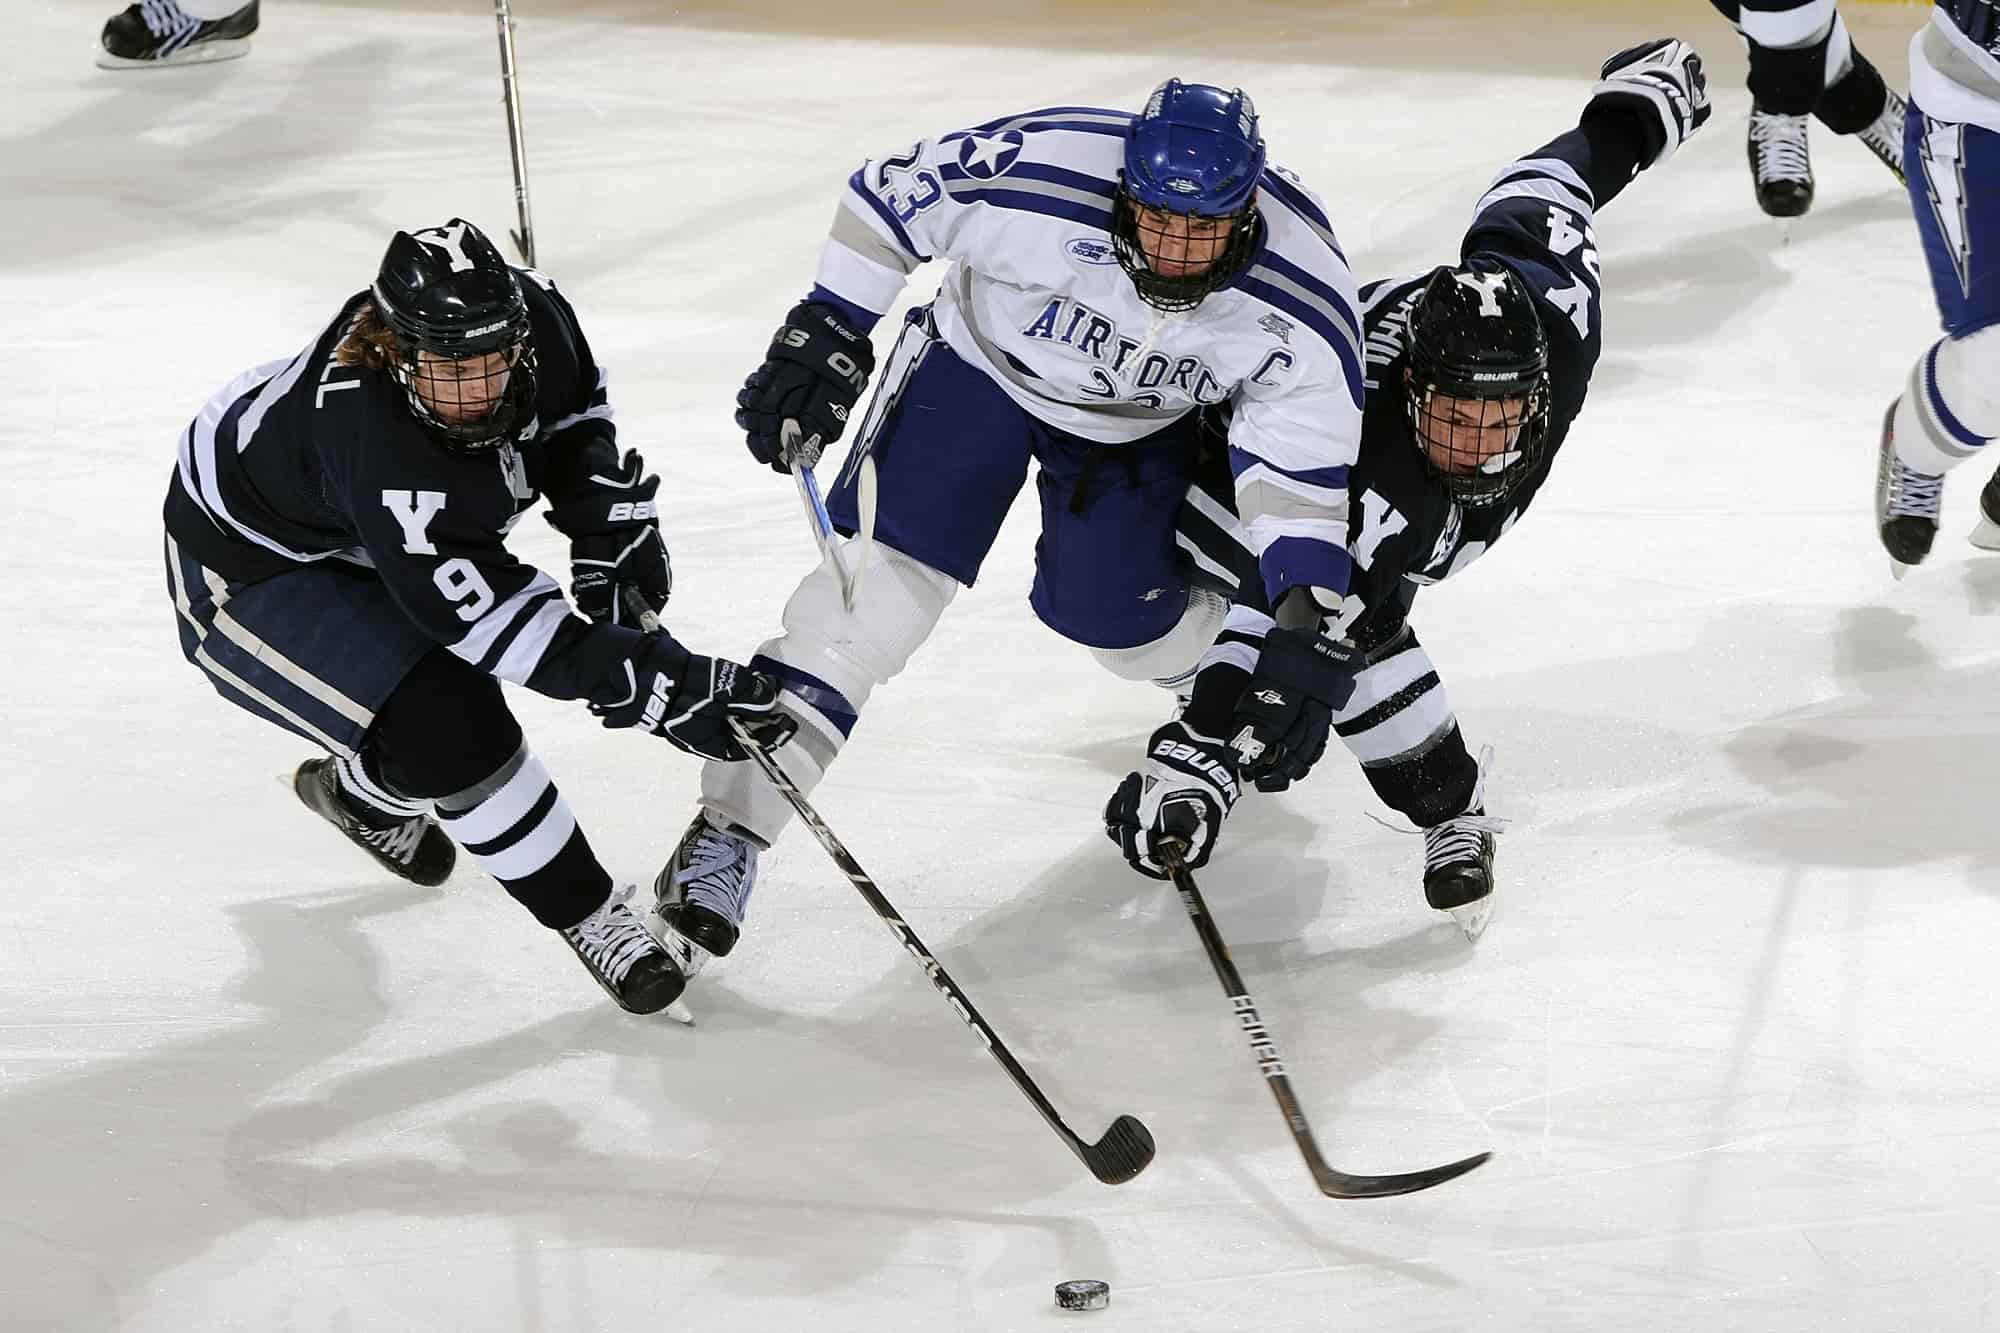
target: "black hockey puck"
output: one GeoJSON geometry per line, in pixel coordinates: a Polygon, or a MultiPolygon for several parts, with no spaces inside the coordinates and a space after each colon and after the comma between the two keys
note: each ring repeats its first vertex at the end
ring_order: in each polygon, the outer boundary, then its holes
{"type": "Polygon", "coordinates": [[[1095,1310],[1107,1308],[1110,1300],[1110,1290],[1107,1283],[1097,1280],[1074,1280],[1058,1283],[1055,1288],[1056,1305],[1063,1310],[1095,1310]]]}

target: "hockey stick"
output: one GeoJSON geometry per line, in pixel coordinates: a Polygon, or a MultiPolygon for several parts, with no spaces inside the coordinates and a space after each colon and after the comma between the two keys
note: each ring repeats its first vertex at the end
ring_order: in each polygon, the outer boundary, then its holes
{"type": "Polygon", "coordinates": [[[793,808],[853,885],[905,949],[918,961],[931,983],[972,1031],[1055,1132],[1101,1183],[1116,1185],[1130,1180],[1146,1168],[1155,1155],[1155,1143],[1144,1124],[1131,1115],[1119,1115],[1096,1143],[1085,1142],[1071,1129],[968,998],[822,819],[772,756],[756,744],[747,728],[733,717],[728,721],[739,743],[793,808]]]}
{"type": "Polygon", "coordinates": [[[518,216],[520,229],[509,233],[525,263],[531,268],[536,265],[535,243],[530,214],[521,108],[515,59],[514,28],[509,0],[494,0],[503,87],[503,97],[508,129],[518,216]]]}
{"type": "Polygon", "coordinates": [[[816,542],[824,558],[830,562],[840,586],[844,609],[852,612],[865,569],[873,532],[876,493],[874,465],[865,455],[859,461],[857,492],[860,526],[852,545],[856,558],[851,571],[840,556],[832,523],[812,468],[817,461],[822,447],[817,436],[802,441],[802,432],[796,421],[787,417],[781,424],[781,448],[797,485],[816,542]]]}
{"type": "Polygon", "coordinates": [[[1246,989],[1191,874],[1182,861],[1184,845],[1170,841],[1161,847],[1161,856],[1249,1043],[1260,1072],[1264,1075],[1317,1187],[1329,1198],[1352,1199],[1394,1196],[1424,1190],[1459,1177],[1486,1162],[1492,1154],[1485,1152],[1442,1166],[1406,1174],[1354,1175],[1336,1170],[1325,1162],[1289,1082],[1284,1062],[1246,989]]]}

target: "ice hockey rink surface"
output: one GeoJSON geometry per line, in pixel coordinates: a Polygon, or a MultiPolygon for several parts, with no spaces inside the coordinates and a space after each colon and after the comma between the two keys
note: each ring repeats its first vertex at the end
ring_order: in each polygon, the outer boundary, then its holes
{"type": "MultiPolygon", "coordinates": [[[[678,584],[667,622],[698,648],[747,656],[815,555],[789,486],[749,461],[729,420],[736,387],[809,279],[839,188],[862,156],[1008,112],[1057,103],[1134,106],[1169,73],[1248,89],[1276,160],[1306,177],[1364,280],[1447,262],[1487,177],[1572,123],[1605,54],[1669,30],[1708,55],[1718,111],[1696,141],[1601,214],[1606,344],[1588,405],[1529,519],[1470,573],[1423,594],[1414,616],[1474,745],[1493,745],[1499,912],[1477,947],[1421,902],[1419,839],[1390,830],[1352,763],[1333,754],[1301,791],[1242,804],[1201,882],[1330,1159],[1348,1171],[1408,1170],[1491,1148],[1486,1168],[1424,1195],[1344,1204],[1314,1191],[1176,898],[1128,871],[1099,830],[1099,810],[1166,707],[1032,621],[1032,507],[1019,505],[984,572],[902,678],[881,690],[818,798],[825,814],[1082,1133],[1131,1112],[1158,1137],[1158,1161],[1127,1186],[1099,1186],[1067,1154],[801,829],[767,855],[743,946],[690,989],[695,1029],[616,1012],[561,945],[468,864],[435,892],[391,882],[298,806],[283,782],[302,747],[223,704],[180,656],[160,566],[158,509],[180,427],[241,368],[293,352],[372,271],[391,231],[466,215],[500,237],[513,213],[492,16],[485,4],[268,4],[251,56],[230,64],[113,75],[89,64],[110,1],[23,0],[7,14],[0,245],[0,572],[5,965],[0,965],[0,1328],[25,1332],[885,1333],[1080,1328],[1175,1333],[1510,1330],[1951,1333],[2000,1327],[1999,846],[2000,562],[1965,545],[1984,468],[1954,473],[1932,562],[1894,584],[1869,516],[1879,417],[1937,325],[1905,196],[1860,146],[1815,130],[1818,204],[1785,235],[1755,208],[1744,162],[1744,59],[1728,26],[1696,0],[1017,5],[986,19],[885,3],[517,6],[540,264],[565,287],[609,373],[622,436],[657,468],[678,584]],[[1053,1284],[1104,1278],[1110,1309],[1059,1315],[1053,1284]]],[[[697,768],[665,744],[601,730],[581,709],[511,691],[524,724],[613,873],[648,883],[690,818],[697,768]]],[[[1900,89],[1920,6],[1846,5],[1858,42],[1900,89]]],[[[530,519],[516,549],[561,574],[561,537],[530,519]]]]}

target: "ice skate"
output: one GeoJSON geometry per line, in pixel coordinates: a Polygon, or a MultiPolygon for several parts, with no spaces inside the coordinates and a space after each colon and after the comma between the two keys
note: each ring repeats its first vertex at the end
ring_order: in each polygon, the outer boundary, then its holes
{"type": "Polygon", "coordinates": [[[1490,920],[1493,904],[1492,866],[1495,850],[1495,834],[1503,828],[1503,821],[1486,816],[1476,804],[1470,811],[1423,830],[1426,854],[1424,886],[1426,900],[1432,908],[1450,913],[1469,940],[1478,941],[1490,920]]]}
{"type": "Polygon", "coordinates": [[[655,882],[656,900],[652,915],[660,940],[688,979],[697,975],[711,958],[727,956],[736,944],[754,882],[760,845],[729,826],[715,824],[706,813],[698,815],[655,882]]]}
{"type": "Polygon", "coordinates": [[[1484,790],[1492,759],[1492,747],[1483,747],[1477,759],[1479,777],[1463,813],[1422,829],[1426,853],[1424,879],[1425,898],[1432,908],[1450,913],[1469,941],[1477,941],[1489,924],[1493,906],[1493,864],[1496,834],[1504,830],[1507,821],[1484,813],[1484,790]]]}
{"type": "MultiPolygon", "coordinates": [[[[1943,480],[1942,474],[1925,474],[1909,467],[1897,457],[1894,446],[1894,421],[1897,404],[1893,402],[1885,415],[1879,448],[1876,496],[1876,515],[1880,539],[1892,562],[1892,574],[1899,580],[1928,556],[1937,530],[1943,480]]],[[[1995,490],[1991,482],[1982,493],[1982,514],[1986,511],[1987,493],[1995,490]]],[[[2000,530],[1994,536],[1995,545],[2000,547],[2000,530]]],[[[1979,532],[1975,532],[1973,542],[1980,544],[1979,532]]]]}
{"type": "Polygon", "coordinates": [[[1882,114],[1868,126],[1857,132],[1856,136],[1895,176],[1899,183],[1905,182],[1903,155],[1906,103],[1893,89],[1885,89],[1887,99],[1882,114]]]}
{"type": "Polygon", "coordinates": [[[157,67],[234,59],[249,53],[249,38],[259,26],[259,0],[254,0],[222,19],[200,20],[185,13],[174,0],[141,0],[109,19],[102,30],[95,63],[107,69],[157,67]]]}
{"type": "Polygon", "coordinates": [[[558,932],[602,988],[622,1009],[637,1014],[650,1014],[672,1006],[685,987],[685,976],[637,915],[624,905],[637,886],[627,885],[609,895],[603,904],[584,920],[558,932]]]}
{"type": "Polygon", "coordinates": [[[1747,139],[1747,154],[1757,200],[1764,213],[1783,219],[1804,215],[1811,207],[1814,195],[1814,183],[1807,138],[1807,117],[1763,112],[1752,108],[1747,139]]]}
{"type": "Polygon", "coordinates": [[[304,761],[293,775],[293,789],[301,801],[388,870],[402,878],[424,886],[435,886],[447,880],[455,864],[456,848],[442,828],[425,814],[403,819],[366,809],[348,797],[340,788],[334,758],[324,757],[304,761]]]}
{"type": "Polygon", "coordinates": [[[1981,490],[1979,498],[1980,519],[1969,539],[1972,545],[1989,551],[2000,551],[2000,469],[1994,475],[1981,490]]]}

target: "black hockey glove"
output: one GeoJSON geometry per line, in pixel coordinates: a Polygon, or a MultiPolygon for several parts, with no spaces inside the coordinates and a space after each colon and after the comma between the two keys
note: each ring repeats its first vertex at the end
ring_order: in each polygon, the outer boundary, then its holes
{"type": "Polygon", "coordinates": [[[749,375],[737,397],[736,424],[745,430],[751,454],[780,473],[789,471],[794,460],[807,467],[815,463],[824,447],[840,439],[853,407],[874,369],[874,354],[868,336],[848,326],[838,311],[824,303],[806,302],[795,306],[773,338],[764,363],[749,375]],[[783,422],[795,421],[800,433],[797,461],[787,455],[783,441],[783,422]]]}
{"type": "Polygon", "coordinates": [[[1170,878],[1158,855],[1162,843],[1171,840],[1184,844],[1183,863],[1192,870],[1208,861],[1223,822],[1239,796],[1240,786],[1231,753],[1220,741],[1190,731],[1178,721],[1159,728],[1150,738],[1145,768],[1127,775],[1108,802],[1104,816],[1107,835],[1118,845],[1129,863],[1141,873],[1157,880],[1170,878]]]}
{"type": "Polygon", "coordinates": [[[1344,706],[1353,692],[1355,674],[1363,663],[1363,655],[1352,645],[1314,630],[1274,628],[1266,634],[1256,667],[1236,705],[1230,741],[1241,771],[1262,792],[1280,792],[1306,776],[1325,751],[1334,711],[1344,706]]]}
{"type": "Polygon", "coordinates": [[[744,724],[762,749],[774,750],[790,739],[797,723],[778,709],[778,686],[772,678],[731,661],[692,654],[662,631],[645,633],[638,648],[587,705],[606,728],[638,727],[662,737],[678,748],[711,760],[736,761],[748,758],[726,722],[731,716],[744,724]]]}
{"type": "Polygon", "coordinates": [[[1635,112],[1646,136],[1646,151],[1640,165],[1649,167],[1665,160],[1709,119],[1711,111],[1701,59],[1691,46],[1677,39],[1661,38],[1618,52],[1605,62],[1590,98],[1589,107],[1615,107],[1635,112]]]}
{"type": "Polygon", "coordinates": [[[631,624],[632,600],[624,594],[628,588],[656,616],[665,608],[673,588],[670,558],[660,531],[654,498],[659,484],[658,476],[643,476],[643,461],[636,451],[626,451],[616,476],[595,475],[589,479],[590,493],[554,506],[547,516],[549,523],[571,539],[571,598],[579,611],[596,623],[631,624]]]}

